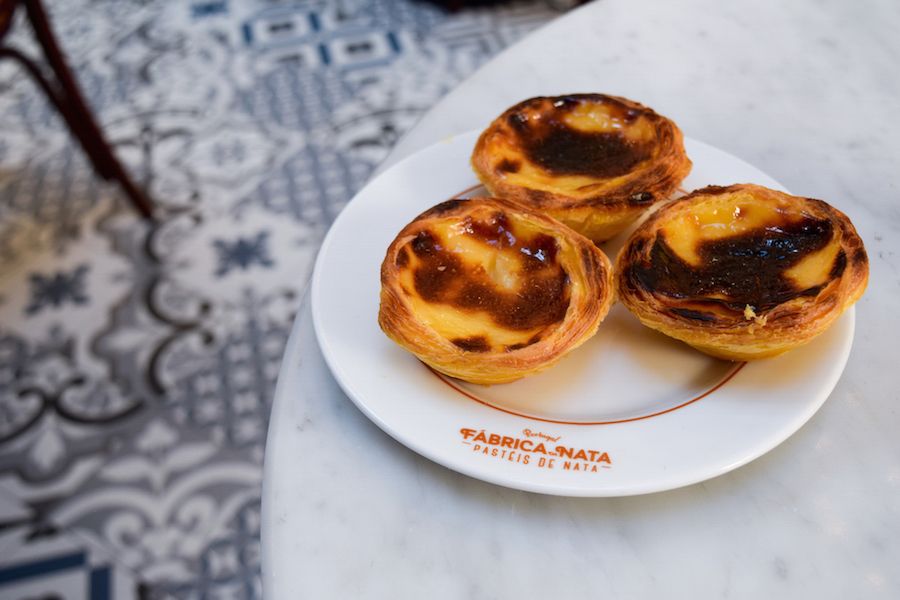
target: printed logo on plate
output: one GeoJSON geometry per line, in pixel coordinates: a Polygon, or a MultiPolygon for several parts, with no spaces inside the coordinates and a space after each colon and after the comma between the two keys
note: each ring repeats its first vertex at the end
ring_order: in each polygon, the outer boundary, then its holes
{"type": "Polygon", "coordinates": [[[468,446],[472,452],[480,454],[490,460],[499,460],[538,468],[588,473],[600,473],[602,469],[612,469],[612,460],[607,450],[576,447],[565,444],[561,436],[526,428],[514,436],[504,435],[481,428],[460,428],[461,444],[468,446]]]}

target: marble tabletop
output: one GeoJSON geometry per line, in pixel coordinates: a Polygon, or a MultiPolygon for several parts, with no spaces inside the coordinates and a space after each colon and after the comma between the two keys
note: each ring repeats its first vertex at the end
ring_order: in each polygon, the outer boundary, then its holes
{"type": "Polygon", "coordinates": [[[619,499],[579,499],[543,496],[490,485],[447,470],[407,450],[371,424],[343,394],[328,371],[316,343],[307,302],[294,327],[274,403],[266,455],[263,506],[263,578],[266,598],[699,598],[900,598],[900,415],[894,344],[899,332],[897,310],[900,213],[897,208],[900,143],[900,83],[895,66],[900,58],[900,5],[891,0],[851,3],[840,0],[781,2],[601,0],[565,15],[500,55],[446,97],[396,147],[384,167],[447,135],[484,126],[507,106],[532,95],[600,90],[637,99],[675,120],[689,136],[715,145],[761,168],[796,193],[826,199],[850,215],[868,248],[871,264],[870,288],[858,305],[854,348],[843,376],[826,404],[800,431],[770,453],[727,475],[674,491],[619,499]]]}

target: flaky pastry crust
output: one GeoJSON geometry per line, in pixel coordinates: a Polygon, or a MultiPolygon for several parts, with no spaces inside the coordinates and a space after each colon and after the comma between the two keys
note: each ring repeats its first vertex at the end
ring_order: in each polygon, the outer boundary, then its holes
{"type": "Polygon", "coordinates": [[[709,186],[660,207],[630,237],[616,259],[616,286],[619,299],[643,324],[716,357],[732,360],[750,360],[777,355],[806,343],[823,332],[864,293],[868,278],[868,260],[863,243],[847,216],[821,200],[796,197],[749,183],[725,187],[709,186]]]}
{"type": "Polygon", "coordinates": [[[553,219],[496,197],[446,201],[421,214],[401,231],[388,248],[381,270],[381,300],[378,323],[389,337],[438,372],[478,384],[506,383],[548,368],[592,336],[609,310],[613,298],[611,262],[591,241],[553,219]]]}
{"type": "Polygon", "coordinates": [[[532,98],[510,108],[491,123],[478,139],[471,161],[475,174],[493,195],[513,200],[552,216],[598,243],[609,239],[624,229],[651,206],[668,199],[691,170],[692,164],[685,153],[682,132],[673,122],[639,103],[620,97],[597,94],[574,94],[565,96],[532,98]]]}

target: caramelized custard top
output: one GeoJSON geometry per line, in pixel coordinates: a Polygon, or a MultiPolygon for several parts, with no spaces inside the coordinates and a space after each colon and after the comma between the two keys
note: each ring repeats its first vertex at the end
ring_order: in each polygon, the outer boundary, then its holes
{"type": "Polygon", "coordinates": [[[641,241],[634,253],[641,257],[628,264],[628,278],[632,284],[676,301],[670,312],[683,317],[701,321],[713,321],[723,313],[744,313],[747,318],[799,297],[813,297],[819,294],[829,282],[843,274],[847,264],[847,257],[839,241],[839,234],[830,220],[813,217],[788,200],[777,203],[754,202],[752,196],[742,192],[716,197],[727,188],[709,188],[703,191],[709,196],[691,206],[691,210],[661,223],[654,236],[641,241]]]}
{"type": "Polygon", "coordinates": [[[628,134],[627,129],[636,124],[646,111],[630,107],[611,97],[587,94],[561,97],[549,105],[550,109],[534,111],[527,102],[520,110],[507,115],[507,122],[517,136],[519,144],[528,160],[549,172],[559,175],[581,175],[599,178],[614,178],[628,173],[642,162],[652,157],[652,141],[628,134]]]}
{"type": "MultiPolygon", "coordinates": [[[[797,222],[768,227],[727,238],[700,242],[696,250],[702,264],[696,266],[689,264],[675,253],[667,242],[665,235],[658,235],[652,246],[649,263],[634,265],[633,275],[636,281],[646,289],[675,298],[702,299],[709,302],[716,302],[742,313],[748,305],[756,311],[763,311],[800,296],[816,296],[827,282],[805,287],[799,286],[785,274],[808,256],[825,248],[833,238],[833,225],[829,222],[806,217],[797,222]]],[[[842,249],[834,259],[829,273],[831,278],[840,276],[846,266],[846,257],[842,249]]]]}
{"type": "Polygon", "coordinates": [[[559,247],[556,239],[546,234],[517,227],[504,212],[494,209],[455,220],[437,221],[418,233],[397,255],[396,264],[402,269],[401,282],[418,306],[418,311],[429,324],[463,350],[475,352],[518,349],[539,341],[544,333],[564,320],[570,301],[569,276],[558,260],[559,247]]]}

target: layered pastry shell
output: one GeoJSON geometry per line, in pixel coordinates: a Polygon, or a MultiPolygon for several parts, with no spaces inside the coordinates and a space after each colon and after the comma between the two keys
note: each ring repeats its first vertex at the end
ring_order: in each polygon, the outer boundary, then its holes
{"type": "Polygon", "coordinates": [[[808,342],[829,328],[864,292],[868,278],[868,259],[863,243],[847,216],[824,201],[793,196],[756,185],[739,184],[726,187],[709,186],[662,206],[634,231],[616,259],[616,286],[619,300],[644,324],[711,355],[729,360],[748,360],[774,356],[808,342]]]}
{"type": "Polygon", "coordinates": [[[400,232],[389,247],[382,265],[379,324],[386,335],[432,368],[447,375],[478,384],[506,383],[548,368],[592,336],[609,310],[613,297],[611,262],[591,241],[553,219],[505,200],[487,197],[443,202],[420,215],[400,232]]]}
{"type": "Polygon", "coordinates": [[[511,107],[491,123],[478,139],[471,160],[475,174],[493,195],[510,199],[550,215],[598,243],[609,239],[624,229],[651,206],[669,198],[690,171],[692,165],[684,150],[682,133],[675,123],[647,107],[626,98],[597,94],[573,94],[564,96],[531,98],[511,107]]]}

